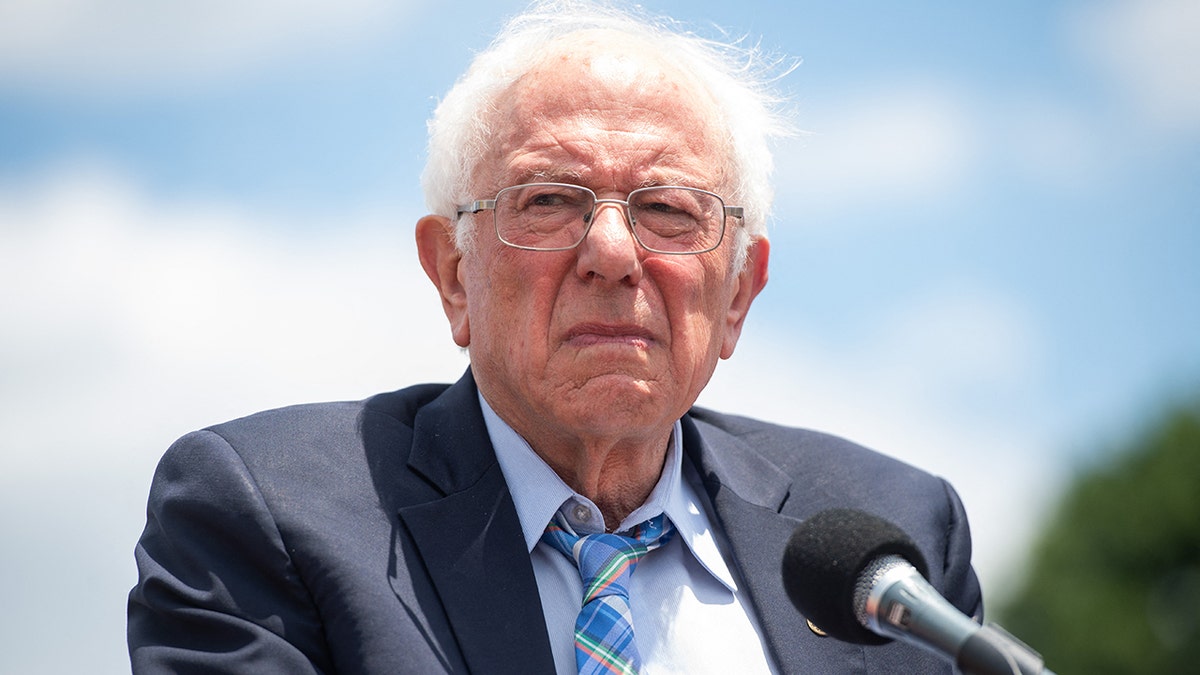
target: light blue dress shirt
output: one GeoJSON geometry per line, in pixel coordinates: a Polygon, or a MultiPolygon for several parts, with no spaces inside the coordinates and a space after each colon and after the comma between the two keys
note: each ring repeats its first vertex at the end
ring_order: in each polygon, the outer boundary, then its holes
{"type": "MultiPolygon", "coordinates": [[[[664,512],[677,530],[669,542],[640,561],[631,579],[630,601],[633,626],[645,674],[682,673],[775,673],[746,593],[740,590],[731,563],[722,552],[712,518],[700,497],[699,476],[683,459],[680,422],[675,423],[661,477],[644,504],[627,516],[618,528],[619,533],[664,512]]],[[[565,675],[576,672],[573,639],[574,623],[582,603],[582,582],[573,561],[540,540],[545,527],[559,512],[579,535],[605,530],[600,509],[587,498],[574,492],[532,448],[493,411],[481,394],[480,399],[487,427],[503,473],[512,494],[530,554],[558,673],[565,675]]]]}

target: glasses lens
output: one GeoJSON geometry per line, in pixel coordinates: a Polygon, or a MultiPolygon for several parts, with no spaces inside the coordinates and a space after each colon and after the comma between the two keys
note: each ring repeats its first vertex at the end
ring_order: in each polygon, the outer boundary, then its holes
{"type": "Polygon", "coordinates": [[[502,241],[510,245],[532,249],[564,249],[576,246],[586,230],[586,216],[591,212],[594,202],[593,193],[576,186],[543,183],[513,186],[502,190],[497,195],[494,215],[497,234],[502,241]]]}
{"type": "Polygon", "coordinates": [[[629,198],[630,210],[638,238],[646,248],[657,251],[672,253],[691,253],[711,250],[719,244],[723,235],[724,223],[724,204],[716,195],[697,189],[677,187],[655,187],[634,191],[629,198]]]}

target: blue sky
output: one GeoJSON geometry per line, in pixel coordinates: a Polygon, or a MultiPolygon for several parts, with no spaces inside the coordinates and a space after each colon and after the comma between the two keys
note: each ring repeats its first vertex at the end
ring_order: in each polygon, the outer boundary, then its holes
{"type": "MultiPolygon", "coordinates": [[[[153,464],[169,442],[188,430],[258,409],[305,400],[354,398],[420,381],[454,379],[465,366],[413,254],[411,227],[424,212],[418,186],[426,116],[497,25],[523,2],[307,2],[11,0],[0,5],[0,421],[7,434],[0,455],[0,590],[17,608],[0,617],[0,670],[19,672],[124,672],[123,595],[134,580],[132,557],[153,464]],[[64,631],[78,648],[62,650],[64,631]]],[[[1200,370],[1200,101],[1200,6],[1193,1],[818,3],[645,2],[706,32],[715,23],[802,63],[783,82],[803,134],[778,147],[771,283],[754,307],[739,352],[719,369],[702,402],[722,409],[840,433],[948,477],[958,486],[974,522],[979,572],[992,598],[1016,580],[1030,536],[1073,469],[1102,455],[1166,400],[1195,391],[1200,370]]]]}

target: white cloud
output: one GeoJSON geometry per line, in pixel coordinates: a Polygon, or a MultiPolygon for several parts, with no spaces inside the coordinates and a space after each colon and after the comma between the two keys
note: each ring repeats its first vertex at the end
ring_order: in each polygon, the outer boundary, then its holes
{"type": "MultiPolygon", "coordinates": [[[[308,400],[354,398],[416,382],[454,380],[467,362],[452,342],[436,296],[414,259],[411,215],[365,214],[322,226],[283,223],[228,207],[157,201],[106,171],[92,168],[0,191],[0,398],[0,426],[6,433],[0,460],[0,531],[5,532],[5,555],[0,557],[0,592],[12,610],[0,616],[4,658],[13,671],[128,672],[123,645],[123,597],[134,581],[131,551],[144,520],[144,501],[154,463],[170,441],[191,429],[266,407],[308,400]],[[70,633],[87,649],[59,650],[52,639],[70,633]],[[87,574],[75,569],[86,549],[87,574]]],[[[841,433],[952,479],[962,493],[976,528],[978,568],[990,585],[1023,553],[1040,499],[1054,485],[1045,442],[1027,430],[963,419],[945,400],[969,378],[989,386],[1028,370],[1037,345],[1020,312],[993,295],[963,291],[919,300],[878,336],[882,353],[862,344],[837,353],[789,335],[764,322],[752,323],[733,363],[723,364],[703,402],[718,408],[841,433]],[[965,346],[959,344],[963,332],[979,331],[965,346]]]]}
{"type": "Polygon", "coordinates": [[[324,0],[289,2],[282,0],[176,0],[164,3],[138,0],[8,0],[0,5],[0,79],[54,89],[64,87],[98,93],[210,81],[217,78],[241,75],[282,59],[330,47],[350,45],[375,35],[410,10],[419,0],[324,0]]]}
{"type": "Polygon", "coordinates": [[[995,106],[988,123],[991,151],[1020,175],[1048,188],[1060,190],[1065,194],[1089,190],[1097,179],[1125,162],[1119,161],[1128,145],[1113,138],[1112,132],[1104,129],[1096,111],[1073,108],[1066,99],[1050,97],[1043,93],[1028,92],[1021,95],[1008,97],[1003,106],[995,106]]]}
{"type": "Polygon", "coordinates": [[[49,184],[0,196],[0,221],[4,224],[0,266],[7,281],[0,290],[0,308],[9,321],[2,339],[5,368],[15,375],[5,378],[3,412],[19,429],[51,412],[40,398],[23,395],[31,388],[48,390],[71,381],[79,413],[104,425],[114,404],[233,413],[247,404],[260,406],[333,395],[355,396],[402,381],[438,374],[455,378],[466,362],[450,340],[436,299],[417,263],[411,240],[411,224],[384,214],[367,214],[332,227],[265,221],[234,210],[195,205],[151,203],[129,185],[91,170],[58,177],[49,184]],[[404,359],[405,352],[423,354],[421,359],[404,359]],[[199,381],[215,391],[197,391],[199,381]]]}
{"type": "Polygon", "coordinates": [[[1152,122],[1168,130],[1200,130],[1200,89],[1196,79],[1200,66],[1200,4],[1194,0],[1118,0],[1084,5],[1072,17],[1071,36],[1084,54],[1111,76],[1129,95],[1132,104],[1152,122]]]}
{"type": "Polygon", "coordinates": [[[922,199],[952,191],[963,180],[978,150],[973,120],[958,94],[943,88],[914,83],[873,92],[870,96],[836,103],[837,115],[819,116],[804,123],[812,132],[779,153],[779,192],[789,194],[805,207],[837,209],[862,204],[865,200],[922,199]]]}
{"type": "MultiPolygon", "coordinates": [[[[905,381],[925,381],[929,387],[937,387],[936,395],[938,404],[946,404],[965,386],[985,387],[991,389],[1021,386],[1040,368],[1040,341],[1029,315],[1013,300],[990,291],[974,287],[968,281],[946,281],[940,289],[915,299],[886,319],[884,332],[871,338],[880,341],[880,360],[898,369],[905,381]]],[[[873,370],[880,371],[885,366],[881,363],[873,370]]]]}

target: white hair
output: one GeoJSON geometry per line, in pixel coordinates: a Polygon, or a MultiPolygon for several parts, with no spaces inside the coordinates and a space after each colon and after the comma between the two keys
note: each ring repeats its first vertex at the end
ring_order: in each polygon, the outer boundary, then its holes
{"type": "MultiPolygon", "coordinates": [[[[670,19],[645,15],[640,9],[627,10],[587,0],[547,0],[536,2],[525,12],[509,20],[488,48],[479,54],[437,107],[428,125],[429,137],[427,163],[421,179],[429,211],[456,221],[458,205],[491,195],[470,195],[472,177],[489,148],[497,115],[497,101],[525,74],[542,60],[548,43],[581,31],[608,30],[625,34],[657,51],[660,57],[694,79],[714,101],[719,124],[730,155],[725,173],[733,180],[726,203],[744,206],[744,228],[738,228],[739,261],[751,239],[766,237],[766,224],[773,196],[770,178],[774,165],[768,141],[791,134],[791,125],[782,111],[784,99],[772,92],[777,82],[795,66],[776,58],[766,58],[757,45],[747,46],[740,40],[715,41],[694,34],[670,19]]],[[[469,219],[460,219],[456,231],[458,247],[469,249],[473,232],[469,219]]]]}

